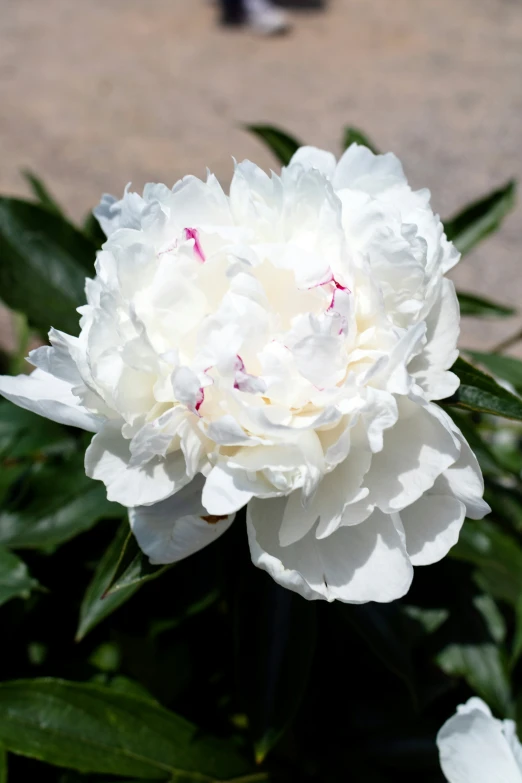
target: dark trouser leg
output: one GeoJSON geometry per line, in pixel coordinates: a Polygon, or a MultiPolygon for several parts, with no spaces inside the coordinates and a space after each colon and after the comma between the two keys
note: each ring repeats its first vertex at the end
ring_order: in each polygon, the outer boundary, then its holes
{"type": "Polygon", "coordinates": [[[225,24],[238,24],[244,21],[245,13],[244,4],[244,0],[221,0],[222,14],[222,22],[225,24]]]}

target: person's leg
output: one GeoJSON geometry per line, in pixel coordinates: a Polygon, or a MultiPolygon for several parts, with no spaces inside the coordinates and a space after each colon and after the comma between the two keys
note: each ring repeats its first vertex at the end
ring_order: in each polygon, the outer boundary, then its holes
{"type": "Polygon", "coordinates": [[[244,0],[244,5],[248,24],[262,34],[272,35],[287,32],[290,28],[289,20],[286,13],[280,8],[275,7],[271,0],[244,0]]]}
{"type": "Polygon", "coordinates": [[[221,19],[223,24],[240,24],[244,22],[246,17],[246,13],[244,5],[244,0],[221,0],[221,4],[222,14],[221,19]]]}

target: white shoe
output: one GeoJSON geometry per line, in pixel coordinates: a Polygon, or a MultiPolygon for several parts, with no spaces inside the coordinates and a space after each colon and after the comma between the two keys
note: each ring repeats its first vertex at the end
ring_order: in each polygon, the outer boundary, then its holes
{"type": "Polygon", "coordinates": [[[264,35],[275,35],[287,32],[291,26],[287,14],[282,10],[274,6],[267,0],[245,0],[246,14],[247,23],[257,32],[264,35]]]}

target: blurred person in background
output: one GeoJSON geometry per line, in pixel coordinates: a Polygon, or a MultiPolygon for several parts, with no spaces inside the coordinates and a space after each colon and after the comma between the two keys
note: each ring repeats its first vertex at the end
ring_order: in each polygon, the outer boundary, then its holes
{"type": "Polygon", "coordinates": [[[221,20],[224,25],[247,25],[259,33],[267,35],[274,35],[289,32],[290,24],[287,14],[281,9],[274,6],[270,0],[220,0],[222,12],[221,20]]]}

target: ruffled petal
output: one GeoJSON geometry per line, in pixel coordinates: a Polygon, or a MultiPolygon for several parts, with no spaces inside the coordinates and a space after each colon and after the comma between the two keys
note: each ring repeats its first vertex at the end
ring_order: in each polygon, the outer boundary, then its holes
{"type": "Polygon", "coordinates": [[[163,500],[176,492],[189,482],[190,478],[187,474],[185,460],[181,451],[174,452],[165,458],[154,457],[144,465],[132,465],[129,441],[123,438],[120,428],[117,423],[111,423],[106,425],[93,439],[85,454],[85,470],[89,477],[103,481],[107,488],[107,498],[128,507],[153,504],[163,500]]]}
{"type": "Polygon", "coordinates": [[[408,370],[425,392],[428,399],[434,400],[443,399],[452,395],[459,386],[459,378],[449,370],[458,357],[457,343],[460,331],[459,314],[459,306],[453,282],[444,278],[441,282],[440,296],[428,315],[426,321],[426,343],[421,352],[409,363],[408,370]]]}
{"type": "Polygon", "coordinates": [[[422,494],[432,487],[437,477],[459,459],[459,447],[449,425],[442,416],[442,412],[434,405],[419,404],[409,399],[399,398],[399,419],[393,427],[384,432],[384,449],[374,456],[371,467],[365,482],[370,489],[370,499],[382,510],[388,513],[399,511],[418,500],[422,494]]]}
{"type": "Polygon", "coordinates": [[[517,763],[504,734],[501,722],[493,718],[486,705],[478,699],[474,698],[458,710],[457,714],[448,720],[438,733],[437,740],[442,770],[449,783],[522,783],[522,771],[517,763]]]}
{"type": "Polygon", "coordinates": [[[92,432],[97,432],[103,424],[103,419],[94,415],[82,406],[79,398],[73,394],[71,384],[40,369],[36,369],[31,375],[8,376],[0,376],[0,394],[10,401],[23,408],[56,422],[80,428],[92,432]]]}
{"type": "Polygon", "coordinates": [[[234,515],[218,516],[209,516],[201,503],[201,494],[205,478],[199,475],[178,492],[161,502],[147,506],[140,506],[129,509],[129,518],[131,527],[140,547],[149,556],[151,564],[167,564],[179,561],[193,554],[219,538],[233,522],[234,515]]]}
{"type": "Polygon", "coordinates": [[[315,169],[329,178],[333,176],[337,164],[335,156],[331,153],[312,146],[304,146],[299,149],[292,157],[288,167],[299,165],[306,169],[315,169]]]}
{"type": "Polygon", "coordinates": [[[454,497],[446,495],[426,494],[414,503],[401,511],[400,514],[406,536],[406,542],[407,550],[413,566],[428,565],[441,560],[456,543],[466,514],[466,507],[461,501],[454,497]]]}
{"type": "Polygon", "coordinates": [[[332,182],[336,190],[346,188],[362,191],[374,196],[397,185],[407,185],[407,183],[402,166],[398,158],[393,153],[387,153],[383,155],[376,155],[364,146],[354,143],[348,148],[339,161],[332,182]]]}
{"type": "Polygon", "coordinates": [[[247,524],[251,556],[255,565],[267,571],[278,583],[308,599],[338,600],[349,603],[363,603],[368,601],[389,602],[401,597],[408,591],[413,575],[413,570],[403,543],[404,535],[395,525],[391,517],[377,510],[361,524],[349,527],[342,527],[325,539],[317,539],[313,529],[304,537],[290,546],[282,547],[279,542],[279,530],[288,500],[284,498],[261,500],[255,498],[249,504],[247,510],[247,524]]]}
{"type": "Polygon", "coordinates": [[[452,421],[452,428],[461,445],[459,459],[440,476],[435,485],[436,491],[453,495],[466,506],[466,515],[471,519],[481,519],[492,510],[482,497],[484,490],[484,480],[477,460],[464,437],[452,421]]]}
{"type": "Polygon", "coordinates": [[[231,514],[243,507],[253,497],[253,492],[247,477],[243,471],[230,469],[227,465],[217,465],[210,472],[206,480],[202,495],[202,503],[209,514],[216,515],[231,514]]]}

